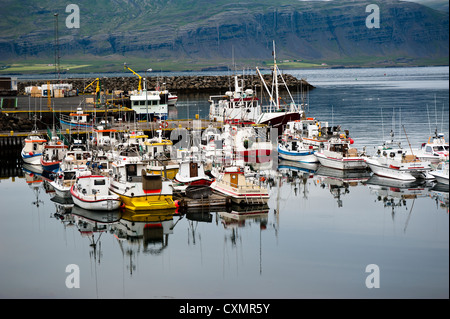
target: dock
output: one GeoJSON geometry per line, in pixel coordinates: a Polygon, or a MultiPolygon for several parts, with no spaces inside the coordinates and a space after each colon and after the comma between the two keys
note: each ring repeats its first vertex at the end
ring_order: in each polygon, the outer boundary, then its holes
{"type": "Polygon", "coordinates": [[[173,201],[178,200],[179,208],[183,210],[184,209],[213,208],[224,207],[229,207],[231,204],[231,198],[221,195],[212,193],[209,197],[202,198],[196,199],[190,198],[178,192],[173,192],[173,201]]]}

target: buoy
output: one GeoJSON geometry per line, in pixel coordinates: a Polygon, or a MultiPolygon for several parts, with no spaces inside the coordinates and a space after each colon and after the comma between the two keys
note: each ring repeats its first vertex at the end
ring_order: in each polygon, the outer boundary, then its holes
{"type": "Polygon", "coordinates": [[[350,143],[351,145],[354,144],[354,141],[351,137],[350,139],[350,143]]]}

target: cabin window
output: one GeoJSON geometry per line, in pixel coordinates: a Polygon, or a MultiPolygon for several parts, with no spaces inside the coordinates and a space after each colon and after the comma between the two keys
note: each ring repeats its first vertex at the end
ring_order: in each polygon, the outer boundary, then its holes
{"type": "Polygon", "coordinates": [[[160,175],[149,175],[143,174],[142,185],[144,191],[161,190],[162,188],[162,176],[160,175]]]}
{"type": "Polygon", "coordinates": [[[94,180],[94,185],[97,186],[102,185],[106,185],[106,181],[107,180],[103,179],[96,180],[98,179],[94,180]]]}
{"type": "Polygon", "coordinates": [[[33,150],[36,151],[37,149],[37,144],[34,143],[33,146],[33,150]]]}
{"type": "Polygon", "coordinates": [[[432,148],[429,146],[426,147],[426,152],[432,152],[432,148]]]}
{"type": "Polygon", "coordinates": [[[129,164],[131,165],[126,165],[126,172],[127,176],[137,176],[137,165],[135,164],[129,164]]]}

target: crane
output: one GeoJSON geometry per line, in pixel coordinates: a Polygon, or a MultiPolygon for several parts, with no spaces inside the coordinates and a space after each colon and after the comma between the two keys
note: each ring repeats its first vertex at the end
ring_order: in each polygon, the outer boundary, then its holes
{"type": "Polygon", "coordinates": [[[141,87],[142,80],[142,76],[141,76],[134,71],[125,64],[127,63],[124,63],[124,68],[130,71],[137,76],[138,76],[139,80],[138,89],[139,94],[142,90],[142,85],[141,87]]]}
{"type": "Polygon", "coordinates": [[[96,104],[101,102],[100,99],[100,93],[101,89],[100,80],[101,79],[97,78],[89,84],[84,88],[83,92],[85,92],[87,88],[94,84],[96,82],[97,82],[96,91],[95,89],[96,100],[96,104]]]}

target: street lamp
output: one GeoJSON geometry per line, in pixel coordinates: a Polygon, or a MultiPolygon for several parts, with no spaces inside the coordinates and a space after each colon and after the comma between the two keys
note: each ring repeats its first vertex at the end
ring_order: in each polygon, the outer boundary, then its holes
{"type": "Polygon", "coordinates": [[[146,107],[146,115],[147,123],[147,127],[149,126],[149,122],[148,105],[148,98],[146,85],[147,77],[147,72],[151,72],[153,70],[150,68],[148,69],[147,69],[145,73],[144,84],[144,89],[146,97],[145,103],[146,107]]]}

